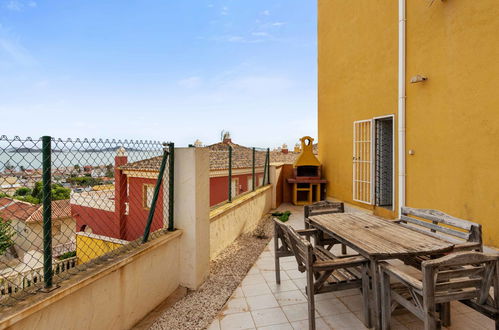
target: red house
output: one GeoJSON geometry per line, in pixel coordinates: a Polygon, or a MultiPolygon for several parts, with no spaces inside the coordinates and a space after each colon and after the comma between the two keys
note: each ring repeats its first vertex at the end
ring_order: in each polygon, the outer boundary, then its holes
{"type": "MultiPolygon", "coordinates": [[[[143,233],[150,207],[159,166],[152,168],[148,167],[151,163],[156,166],[155,158],[128,164],[128,158],[124,149],[120,148],[117,152],[114,169],[115,173],[115,181],[114,190],[106,190],[76,193],[71,195],[71,211],[77,225],[77,231],[88,231],[96,234],[130,241],[139,238],[143,233]]],[[[161,186],[151,229],[152,231],[162,228],[164,219],[163,200],[163,189],[161,186]]]]}
{"type": "MultiPolygon", "coordinates": [[[[161,156],[130,163],[124,149],[120,147],[115,158],[115,181],[114,190],[107,190],[77,193],[71,195],[71,207],[72,215],[76,220],[78,231],[89,231],[96,234],[130,241],[142,236],[148,215],[161,160],[161,156]]],[[[232,197],[251,190],[252,186],[252,149],[233,143],[229,137],[222,142],[206,146],[210,152],[210,206],[214,206],[228,200],[228,169],[229,161],[228,146],[232,146],[232,197]]],[[[151,230],[152,231],[162,228],[167,219],[164,215],[168,211],[163,209],[163,187],[161,187],[151,230]]],[[[255,183],[257,187],[263,185],[265,156],[266,151],[255,151],[255,183]]],[[[293,153],[288,153],[286,149],[278,152],[271,152],[271,162],[283,162],[292,163],[297,156],[293,153]]]]}

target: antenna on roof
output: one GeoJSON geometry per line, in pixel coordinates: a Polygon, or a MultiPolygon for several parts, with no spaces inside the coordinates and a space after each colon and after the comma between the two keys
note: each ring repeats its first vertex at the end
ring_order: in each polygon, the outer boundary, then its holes
{"type": "Polygon", "coordinates": [[[221,133],[221,141],[224,142],[231,142],[231,139],[230,132],[225,130],[222,130],[221,133]]]}

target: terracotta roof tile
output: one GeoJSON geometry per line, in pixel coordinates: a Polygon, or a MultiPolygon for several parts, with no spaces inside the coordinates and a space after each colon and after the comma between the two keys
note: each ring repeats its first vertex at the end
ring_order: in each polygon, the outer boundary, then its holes
{"type": "MultiPolygon", "coordinates": [[[[210,170],[220,170],[228,168],[228,145],[232,146],[232,159],[233,169],[250,168],[252,167],[252,148],[245,147],[231,142],[229,143],[221,142],[204,147],[210,150],[210,170]]],[[[159,167],[160,167],[162,156],[152,158],[126,164],[120,167],[120,169],[125,170],[158,171],[159,167]]],[[[270,162],[273,163],[277,162],[282,163],[293,163],[299,154],[291,152],[287,154],[280,152],[270,152],[270,162]]],[[[255,153],[255,161],[256,167],[264,167],[266,151],[257,150],[255,153]]]]}
{"type": "MultiPolygon", "coordinates": [[[[9,198],[0,198],[0,218],[7,220],[15,220],[24,221],[29,223],[38,222],[43,220],[43,212],[41,204],[33,204],[9,198]]],[[[69,200],[52,201],[52,219],[58,219],[71,217],[71,213],[69,200]]]]}

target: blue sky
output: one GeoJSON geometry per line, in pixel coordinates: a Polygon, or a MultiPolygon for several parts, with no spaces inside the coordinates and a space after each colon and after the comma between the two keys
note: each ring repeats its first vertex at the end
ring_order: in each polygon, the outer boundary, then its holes
{"type": "Polygon", "coordinates": [[[205,143],[218,142],[221,129],[230,130],[234,142],[257,146],[277,146],[283,143],[293,144],[303,135],[316,136],[317,91],[316,86],[316,2],[309,0],[142,0],[76,0],[72,1],[0,0],[0,134],[38,137],[45,134],[61,137],[107,137],[172,140],[179,145],[186,145],[198,138],[205,143]]]}

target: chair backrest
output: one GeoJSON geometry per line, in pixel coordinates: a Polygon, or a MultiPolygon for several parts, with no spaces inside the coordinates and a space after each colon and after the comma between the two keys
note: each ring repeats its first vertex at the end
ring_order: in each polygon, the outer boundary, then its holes
{"type": "Polygon", "coordinates": [[[447,238],[463,240],[467,242],[474,242],[481,246],[482,242],[482,234],[481,225],[470,221],[454,217],[438,210],[403,207],[399,223],[411,229],[441,238],[447,238]]]}
{"type": "Polygon", "coordinates": [[[458,300],[477,299],[478,304],[485,304],[489,298],[489,294],[492,285],[499,285],[499,276],[498,272],[499,264],[499,255],[496,255],[470,251],[451,254],[441,258],[425,261],[422,263],[423,281],[423,289],[424,295],[431,295],[435,297],[436,303],[458,300]]]}
{"type": "Polygon", "coordinates": [[[288,235],[292,250],[298,264],[298,269],[302,272],[306,270],[307,264],[314,262],[308,257],[313,255],[312,252],[313,249],[311,243],[298,234],[294,228],[290,226],[287,226],[287,235],[288,235]]]}
{"type": "Polygon", "coordinates": [[[289,235],[287,235],[288,228],[289,226],[279,220],[274,218],[275,233],[276,237],[273,239],[280,239],[282,243],[282,248],[286,251],[294,252],[293,251],[291,247],[291,243],[289,239],[289,235]]]}
{"type": "Polygon", "coordinates": [[[288,225],[279,221],[280,220],[274,220],[277,232],[284,246],[292,252],[295,257],[298,264],[298,268],[301,272],[305,271],[308,258],[309,249],[312,249],[311,243],[304,239],[297,233],[295,229],[288,225]]]}
{"type": "Polygon", "coordinates": [[[334,213],[344,213],[344,203],[340,202],[321,201],[310,205],[306,205],[304,208],[304,215],[306,219],[310,216],[325,214],[334,213]]]}

